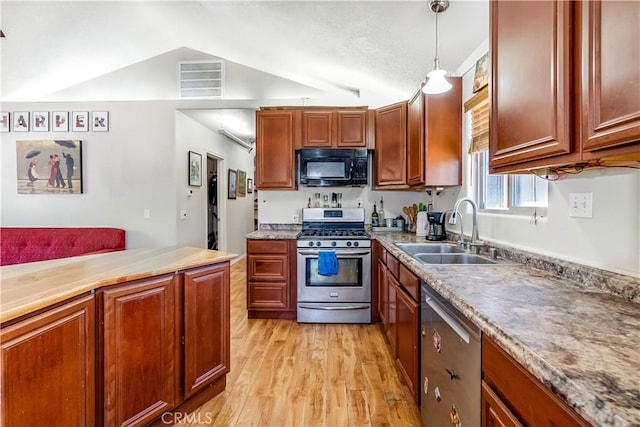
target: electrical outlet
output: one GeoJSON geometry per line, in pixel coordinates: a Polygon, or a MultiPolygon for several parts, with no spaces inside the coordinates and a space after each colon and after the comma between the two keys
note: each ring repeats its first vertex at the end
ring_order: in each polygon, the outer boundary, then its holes
{"type": "Polygon", "coordinates": [[[186,219],[187,215],[187,211],[185,210],[180,210],[180,219],[182,220],[186,219]]]}
{"type": "Polygon", "coordinates": [[[592,193],[570,193],[569,198],[569,216],[574,217],[593,218],[593,212],[592,193]]]}
{"type": "Polygon", "coordinates": [[[293,223],[297,223],[295,224],[299,223],[299,215],[293,215],[293,223]]]}

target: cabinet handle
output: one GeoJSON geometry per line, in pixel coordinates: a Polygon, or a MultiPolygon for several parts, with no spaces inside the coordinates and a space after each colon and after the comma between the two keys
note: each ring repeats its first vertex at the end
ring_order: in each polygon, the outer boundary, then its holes
{"type": "Polygon", "coordinates": [[[314,310],[325,310],[329,311],[340,310],[360,310],[367,309],[370,307],[368,306],[342,306],[338,307],[316,306],[309,306],[300,304],[299,307],[302,308],[314,310]]]}
{"type": "Polygon", "coordinates": [[[459,375],[454,372],[455,371],[450,371],[450,370],[445,368],[445,369],[450,376],[451,381],[452,380],[456,379],[460,379],[459,375]]]}

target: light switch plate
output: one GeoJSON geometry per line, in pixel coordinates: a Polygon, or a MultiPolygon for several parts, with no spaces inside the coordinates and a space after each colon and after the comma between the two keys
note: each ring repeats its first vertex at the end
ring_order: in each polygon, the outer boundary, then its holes
{"type": "Polygon", "coordinates": [[[593,212],[592,193],[570,193],[569,198],[569,216],[574,217],[593,218],[593,212]]]}

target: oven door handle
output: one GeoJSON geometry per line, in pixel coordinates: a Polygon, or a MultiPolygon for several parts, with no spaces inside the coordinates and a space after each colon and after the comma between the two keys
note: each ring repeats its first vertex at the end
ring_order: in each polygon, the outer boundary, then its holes
{"type": "Polygon", "coordinates": [[[367,305],[361,306],[341,306],[337,307],[321,306],[309,306],[301,304],[299,304],[300,309],[301,308],[315,310],[335,311],[340,310],[365,310],[369,308],[371,307],[367,305]]]}
{"type": "MultiPolygon", "coordinates": [[[[356,251],[340,252],[336,252],[336,256],[343,256],[362,255],[366,255],[370,254],[370,250],[365,250],[367,251],[356,251]]],[[[298,251],[298,255],[309,256],[318,255],[320,251],[298,251]]]]}

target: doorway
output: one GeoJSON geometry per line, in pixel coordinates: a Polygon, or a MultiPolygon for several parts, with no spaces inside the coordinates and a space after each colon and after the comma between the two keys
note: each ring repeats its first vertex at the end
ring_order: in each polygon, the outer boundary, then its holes
{"type": "Polygon", "coordinates": [[[220,201],[219,192],[219,175],[218,171],[220,170],[219,163],[222,160],[207,154],[207,241],[207,245],[208,249],[219,250],[220,242],[220,212],[219,205],[220,201]]]}

